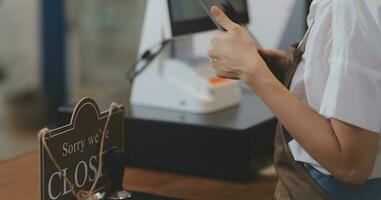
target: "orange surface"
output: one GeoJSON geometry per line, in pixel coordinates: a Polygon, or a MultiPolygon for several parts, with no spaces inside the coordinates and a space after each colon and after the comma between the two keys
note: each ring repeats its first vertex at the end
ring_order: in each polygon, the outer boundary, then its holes
{"type": "Polygon", "coordinates": [[[214,78],[209,79],[209,83],[213,85],[218,85],[229,82],[232,80],[221,78],[216,77],[214,78]]]}

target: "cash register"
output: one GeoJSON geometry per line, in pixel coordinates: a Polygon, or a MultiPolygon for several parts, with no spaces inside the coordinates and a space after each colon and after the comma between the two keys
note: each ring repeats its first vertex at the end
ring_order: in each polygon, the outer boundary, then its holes
{"type": "Polygon", "coordinates": [[[248,6],[246,0],[198,0],[194,1],[184,0],[147,0],[146,12],[139,53],[142,54],[148,49],[168,39],[173,39],[174,43],[168,51],[159,55],[142,74],[139,75],[134,83],[132,93],[132,104],[135,105],[195,113],[210,113],[222,110],[240,104],[241,92],[239,82],[225,79],[217,78],[209,64],[205,54],[203,58],[195,56],[193,51],[193,38],[197,33],[213,30],[217,28],[208,14],[208,10],[211,5],[223,5],[228,2],[237,12],[234,17],[238,23],[245,25],[249,23],[249,18],[247,10],[248,6]]]}

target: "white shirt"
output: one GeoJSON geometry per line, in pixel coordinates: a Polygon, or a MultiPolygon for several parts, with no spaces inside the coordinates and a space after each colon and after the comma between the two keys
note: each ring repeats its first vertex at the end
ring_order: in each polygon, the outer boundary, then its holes
{"type": "MultiPolygon", "coordinates": [[[[308,25],[313,24],[307,44],[305,53],[292,82],[291,91],[301,99],[303,103],[327,119],[334,118],[364,129],[381,134],[381,0],[314,0],[308,18],[308,25]]],[[[325,175],[331,174],[319,164],[294,140],[289,143],[292,153],[297,161],[309,163],[325,175]]],[[[381,140],[375,166],[370,178],[381,178],[381,140]]]]}

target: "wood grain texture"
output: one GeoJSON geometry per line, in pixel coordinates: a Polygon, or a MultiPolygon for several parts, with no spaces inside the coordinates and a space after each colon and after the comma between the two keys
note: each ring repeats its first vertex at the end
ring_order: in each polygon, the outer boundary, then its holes
{"type": "MultiPolygon", "coordinates": [[[[124,184],[129,190],[169,196],[186,199],[215,200],[223,199],[252,200],[272,200],[277,177],[263,177],[251,182],[232,182],[230,181],[183,175],[137,168],[126,168],[124,184]]],[[[20,199],[35,200],[39,200],[39,186],[38,153],[34,153],[28,154],[12,160],[0,163],[0,200],[15,200],[20,199]]]]}

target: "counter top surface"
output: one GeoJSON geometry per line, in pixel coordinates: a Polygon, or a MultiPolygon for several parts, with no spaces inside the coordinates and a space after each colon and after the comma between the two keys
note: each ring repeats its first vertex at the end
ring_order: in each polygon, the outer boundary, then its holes
{"type": "MultiPolygon", "coordinates": [[[[250,182],[237,182],[184,175],[138,168],[126,168],[124,184],[126,188],[133,191],[144,192],[161,195],[186,199],[206,199],[210,200],[219,199],[227,199],[254,200],[252,199],[268,200],[273,199],[273,192],[275,188],[276,178],[272,176],[259,178],[250,182]]],[[[33,152],[5,162],[0,162],[0,200],[26,199],[31,200],[39,200],[39,169],[38,152],[33,152]]]]}

